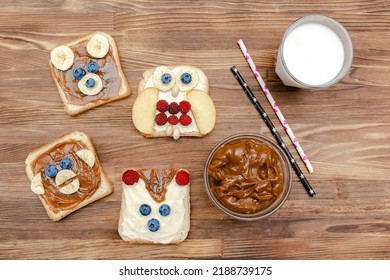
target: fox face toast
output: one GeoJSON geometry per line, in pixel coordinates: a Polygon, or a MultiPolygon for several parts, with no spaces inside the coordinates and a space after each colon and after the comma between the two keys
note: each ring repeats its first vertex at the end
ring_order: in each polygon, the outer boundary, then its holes
{"type": "Polygon", "coordinates": [[[131,91],[122,70],[118,50],[114,39],[106,33],[102,32],[96,32],[84,36],[69,43],[61,45],[53,49],[50,54],[50,69],[60,95],[65,107],[65,111],[71,115],[76,115],[92,108],[130,95],[131,91]]]}
{"type": "Polygon", "coordinates": [[[64,136],[30,153],[26,160],[26,172],[31,183],[30,187],[33,192],[38,195],[50,219],[57,221],[84,206],[112,193],[113,187],[106,177],[97,157],[91,138],[84,133],[75,131],[64,136]]]}
{"type": "Polygon", "coordinates": [[[173,66],[171,67],[161,66],[149,70],[144,73],[138,89],[138,94],[133,107],[132,116],[134,125],[140,133],[146,137],[157,137],[172,136],[175,140],[182,136],[192,136],[201,137],[212,131],[215,125],[216,119],[216,112],[214,104],[209,95],[209,86],[207,77],[202,70],[191,66],[173,66]]]}
{"type": "Polygon", "coordinates": [[[165,244],[182,242],[187,236],[190,226],[190,202],[189,198],[190,176],[187,170],[181,169],[155,170],[154,169],[126,169],[122,175],[123,188],[122,195],[122,200],[118,230],[119,234],[124,241],[141,244],[150,243],[165,244]]]}

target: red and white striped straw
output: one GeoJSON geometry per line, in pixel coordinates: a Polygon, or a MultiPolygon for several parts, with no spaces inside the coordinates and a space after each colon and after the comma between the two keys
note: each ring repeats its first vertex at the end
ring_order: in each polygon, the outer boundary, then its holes
{"type": "Polygon", "coordinates": [[[240,48],[254,75],[262,89],[265,95],[273,109],[284,129],[288,135],[299,154],[305,164],[307,169],[311,173],[314,171],[312,166],[294,134],[293,133],[287,121],[284,117],[277,104],[271,94],[267,86],[263,80],[250,55],[243,41],[241,39],[236,42],[240,48]]]}

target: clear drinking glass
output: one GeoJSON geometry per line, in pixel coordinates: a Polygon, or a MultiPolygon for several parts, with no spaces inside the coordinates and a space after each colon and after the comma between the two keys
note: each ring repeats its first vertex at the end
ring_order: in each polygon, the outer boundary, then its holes
{"type": "MultiPolygon", "coordinates": [[[[340,23],[333,19],[322,15],[313,14],[302,17],[289,26],[284,35],[278,51],[276,66],[275,72],[286,86],[302,88],[319,88],[328,87],[336,83],[344,77],[349,71],[352,64],[353,56],[353,44],[347,31],[340,23]],[[325,46],[321,45],[315,50],[306,49],[307,53],[300,53],[305,56],[300,62],[297,58],[294,63],[289,63],[288,58],[291,62],[291,55],[294,51],[299,52],[302,45],[302,51],[304,46],[306,47],[310,45],[304,45],[299,39],[309,40],[309,44],[312,37],[313,39],[321,33],[315,32],[315,27],[327,26],[331,30],[329,35],[335,34],[339,38],[330,38],[340,41],[342,46],[338,49],[344,52],[344,59],[339,61],[340,66],[333,69],[329,68],[328,71],[335,71],[333,77],[320,83],[310,83],[306,76],[315,75],[316,71],[321,72],[325,68],[319,69],[324,66],[320,64],[316,65],[316,59],[323,60],[326,55],[331,58],[340,55],[335,52],[331,54],[334,44],[327,46],[325,41],[325,46]],[[286,40],[293,40],[291,36],[295,32],[294,44],[290,43],[286,45],[286,40]],[[298,38],[297,32],[301,32],[301,38],[298,38]],[[309,60],[306,68],[305,59],[309,60]],[[302,25],[305,25],[305,31],[303,31],[302,25]],[[296,50],[291,50],[291,48],[296,48],[296,50]],[[309,66],[314,68],[310,70],[309,66]],[[309,29],[309,24],[311,24],[309,29]]],[[[327,65],[325,60],[325,67],[332,67],[335,65],[327,65]]],[[[318,44],[318,39],[317,42],[312,42],[313,45],[318,44]]],[[[319,73],[316,78],[321,78],[319,73]]],[[[319,38],[324,40],[324,36],[319,38]]]]}

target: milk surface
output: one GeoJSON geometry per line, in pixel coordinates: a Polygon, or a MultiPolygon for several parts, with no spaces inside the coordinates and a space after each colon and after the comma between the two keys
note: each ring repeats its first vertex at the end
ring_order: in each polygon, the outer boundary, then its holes
{"type": "Polygon", "coordinates": [[[306,23],[292,30],[285,39],[283,47],[283,55],[286,66],[292,75],[298,80],[306,84],[316,86],[321,85],[330,81],[337,76],[343,66],[344,58],[344,50],[342,42],[336,33],[328,27],[324,25],[316,23],[306,23]]]}

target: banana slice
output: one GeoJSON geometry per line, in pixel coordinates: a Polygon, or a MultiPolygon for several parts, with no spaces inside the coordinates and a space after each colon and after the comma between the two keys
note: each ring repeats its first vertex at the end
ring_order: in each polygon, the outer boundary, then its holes
{"type": "Polygon", "coordinates": [[[39,194],[43,194],[45,193],[42,181],[41,173],[37,173],[34,177],[31,182],[31,189],[34,193],[39,194]]]}
{"type": "Polygon", "coordinates": [[[70,183],[66,185],[65,186],[60,188],[59,191],[64,194],[72,194],[78,191],[80,184],[78,179],[75,179],[70,183]]]}
{"type": "Polygon", "coordinates": [[[101,79],[98,75],[92,73],[88,73],[78,82],[78,86],[81,92],[85,95],[96,95],[102,91],[103,87],[103,83],[101,79]],[[93,87],[87,87],[87,80],[89,79],[93,79],[95,83],[93,87]]]}
{"type": "Polygon", "coordinates": [[[56,68],[60,70],[65,71],[69,69],[73,64],[74,60],[74,54],[72,50],[69,47],[65,46],[60,46],[55,48],[51,51],[50,58],[51,56],[51,61],[56,68]]]}
{"type": "Polygon", "coordinates": [[[59,171],[57,175],[56,174],[55,182],[57,186],[59,186],[68,180],[73,178],[77,176],[76,175],[72,170],[66,169],[62,169],[64,170],[59,171]]]}
{"type": "Polygon", "coordinates": [[[109,49],[109,43],[107,39],[104,35],[100,34],[94,34],[88,42],[86,48],[89,54],[93,57],[98,58],[102,58],[108,53],[109,49]]]}
{"type": "Polygon", "coordinates": [[[87,149],[84,149],[77,151],[76,154],[79,158],[83,160],[86,164],[92,168],[94,166],[95,162],[95,156],[93,152],[87,149]]]}
{"type": "Polygon", "coordinates": [[[165,66],[159,66],[161,67],[157,67],[153,74],[153,80],[154,84],[160,91],[165,92],[170,90],[175,84],[175,75],[172,70],[165,66]]]}
{"type": "Polygon", "coordinates": [[[199,78],[197,71],[189,67],[182,67],[184,68],[180,69],[176,76],[176,83],[180,91],[185,92],[186,92],[192,89],[198,84],[199,78]]]}

